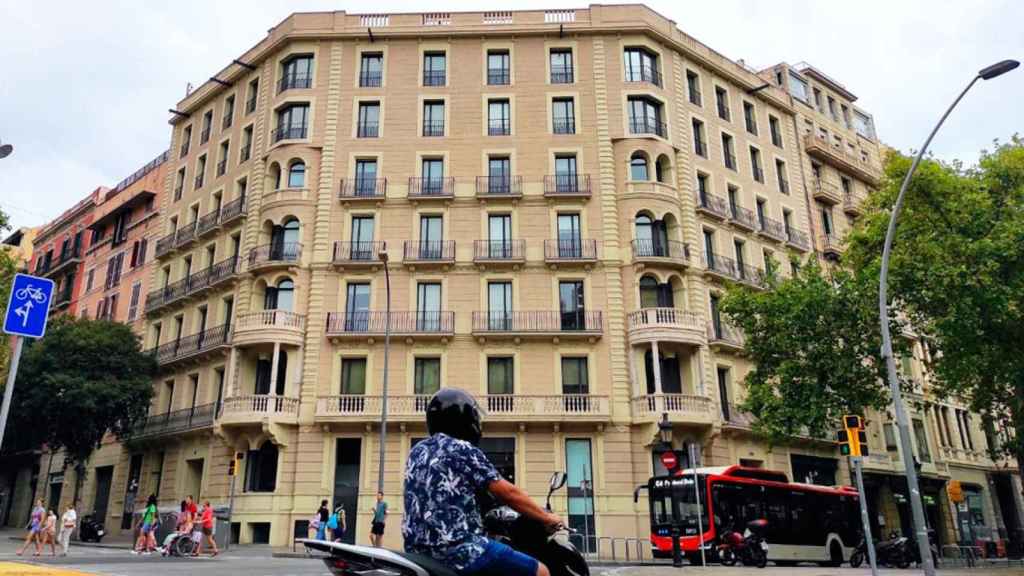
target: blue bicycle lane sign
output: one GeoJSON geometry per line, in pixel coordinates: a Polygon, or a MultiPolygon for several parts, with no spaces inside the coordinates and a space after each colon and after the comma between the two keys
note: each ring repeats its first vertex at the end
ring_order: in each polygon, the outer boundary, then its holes
{"type": "Polygon", "coordinates": [[[5,333],[15,335],[34,338],[40,338],[44,335],[55,286],[53,280],[22,274],[16,274],[13,281],[5,316],[3,329],[5,333]]]}

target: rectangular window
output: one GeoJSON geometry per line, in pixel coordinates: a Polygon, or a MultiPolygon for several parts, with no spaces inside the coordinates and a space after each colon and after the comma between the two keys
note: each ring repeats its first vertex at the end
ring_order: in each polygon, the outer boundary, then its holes
{"type": "Polygon", "coordinates": [[[579,190],[579,180],[577,170],[576,155],[560,155],[555,157],[555,186],[557,192],[575,192],[579,190]]]}
{"type": "Polygon", "coordinates": [[[282,92],[290,89],[305,89],[311,87],[313,58],[311,55],[298,55],[289,58],[282,62],[282,76],[278,88],[278,92],[282,92]]]}
{"type": "Polygon", "coordinates": [[[805,80],[794,72],[790,70],[789,79],[789,89],[791,96],[805,103],[809,103],[808,94],[808,86],[805,80]]]}
{"type": "Polygon", "coordinates": [[[554,134],[575,134],[574,98],[557,98],[552,100],[552,128],[554,134]]]}
{"type": "MultiPolygon", "coordinates": [[[[512,357],[487,357],[487,382],[489,395],[512,395],[514,391],[514,366],[512,357]]],[[[511,410],[511,398],[489,398],[488,406],[491,411],[504,409],[511,410]]]]}
{"type": "Polygon", "coordinates": [[[515,463],[516,459],[515,452],[515,438],[510,437],[508,438],[485,437],[480,440],[479,448],[498,471],[501,477],[515,484],[515,463]]]}
{"type": "Polygon", "coordinates": [[[379,136],[380,118],[380,102],[360,102],[358,112],[357,137],[364,138],[375,138],[379,136]]]}
{"type": "Polygon", "coordinates": [[[352,216],[352,224],[350,237],[351,245],[350,258],[353,260],[359,260],[370,261],[376,258],[373,239],[374,237],[374,226],[375,220],[372,215],[369,216],[352,216]]]}
{"type": "Polygon", "coordinates": [[[384,193],[377,190],[377,161],[369,159],[356,160],[354,189],[353,194],[356,196],[372,196],[384,193]]]}
{"type": "Polygon", "coordinates": [[[440,387],[441,371],[441,362],[440,358],[429,358],[417,357],[414,362],[414,393],[418,395],[431,395],[438,391],[440,387]]]}
{"type": "Polygon", "coordinates": [[[724,88],[716,86],[715,88],[716,100],[718,116],[725,121],[731,121],[731,113],[728,100],[728,93],[724,88]]]}
{"type": "Polygon", "coordinates": [[[423,136],[430,137],[444,136],[445,128],[445,103],[442,101],[425,101],[423,107],[423,136]]]}
{"type": "Polygon", "coordinates": [[[511,131],[510,106],[510,101],[504,98],[499,100],[489,100],[488,105],[488,135],[493,136],[510,135],[511,131]]]}
{"type": "Polygon", "coordinates": [[[769,116],[769,122],[772,144],[779,148],[783,148],[783,143],[780,123],[779,119],[773,116],[769,116]]]}
{"type": "Polygon", "coordinates": [[[511,231],[511,214],[490,214],[488,217],[488,257],[498,259],[506,259],[513,257],[511,231]]]}
{"type": "Polygon", "coordinates": [[[190,125],[184,128],[182,132],[182,142],[180,150],[180,158],[183,158],[188,155],[190,149],[190,145],[192,136],[192,126],[190,125]]]}
{"type": "Polygon", "coordinates": [[[361,395],[365,394],[366,376],[366,364],[367,362],[365,358],[342,358],[341,383],[341,394],[346,395],[361,395]]]}
{"type": "Polygon", "coordinates": [[[487,189],[487,194],[507,194],[512,192],[511,185],[510,157],[489,157],[488,162],[487,189]]]}
{"type": "Polygon", "coordinates": [[[729,390],[729,368],[725,367],[717,367],[717,380],[720,399],[722,417],[725,422],[731,421],[731,408],[729,390]]]}
{"type": "Polygon", "coordinates": [[[756,148],[750,147],[749,151],[753,178],[756,182],[764,183],[764,175],[763,168],[761,164],[761,160],[760,151],[756,148]]]}
{"type": "Polygon", "coordinates": [[[578,280],[564,281],[559,282],[559,291],[561,326],[561,330],[586,330],[585,319],[584,294],[583,282],[578,280]]]}
{"type": "Polygon", "coordinates": [[[702,106],[702,94],[700,88],[700,78],[696,73],[690,70],[686,70],[686,75],[688,91],[688,97],[691,104],[700,107],[702,106]]]}
{"type": "Polygon", "coordinates": [[[723,152],[723,160],[726,167],[732,170],[737,170],[737,163],[733,143],[733,137],[723,132],[721,136],[723,152]]]}
{"type": "Polygon", "coordinates": [[[915,418],[912,423],[914,434],[917,445],[919,458],[922,463],[930,463],[932,460],[926,432],[923,420],[915,418]]]}
{"type": "Polygon", "coordinates": [[[574,76],[573,57],[571,49],[553,49],[550,53],[550,84],[570,84],[574,82],[574,76]]]}
{"type": "Polygon", "coordinates": [[[822,95],[821,91],[817,88],[812,88],[813,98],[813,102],[816,109],[820,112],[824,112],[824,109],[822,99],[822,95]]]}
{"type": "Polygon", "coordinates": [[[693,117],[692,122],[692,128],[694,143],[694,152],[699,156],[706,158],[708,154],[707,149],[705,130],[704,122],[693,117]]]}
{"type": "Polygon", "coordinates": [[[424,54],[423,73],[423,86],[444,86],[446,83],[446,54],[443,52],[429,52],[424,54]]]}
{"type": "Polygon", "coordinates": [[[841,108],[844,125],[848,128],[852,128],[852,123],[850,114],[850,110],[848,106],[842,103],[841,108]]]}
{"type": "Polygon", "coordinates": [[[758,135],[758,131],[755,108],[752,103],[744,101],[743,105],[745,125],[747,132],[753,135],[758,135]]]}
{"type": "Polygon", "coordinates": [[[235,96],[231,95],[225,99],[223,114],[222,127],[224,130],[228,129],[232,126],[234,113],[235,101],[235,96]]]}
{"type": "Polygon", "coordinates": [[[275,141],[280,141],[286,139],[299,139],[306,138],[307,134],[307,126],[309,111],[309,104],[291,104],[281,109],[278,113],[277,129],[275,135],[275,141]]]}
{"type": "Polygon", "coordinates": [[[661,103],[650,98],[642,97],[628,97],[628,119],[631,134],[654,134],[662,137],[666,137],[666,127],[662,120],[661,103]]]}
{"type": "Polygon", "coordinates": [[[829,113],[833,120],[837,122],[839,121],[839,117],[836,106],[836,102],[834,98],[828,95],[827,101],[829,113]]]}
{"type": "Polygon", "coordinates": [[[200,144],[205,144],[209,140],[211,133],[211,127],[213,119],[213,110],[209,110],[204,113],[202,120],[202,128],[200,136],[200,144]]]}
{"type": "Polygon", "coordinates": [[[135,282],[132,287],[130,297],[130,303],[128,313],[128,322],[134,321],[137,317],[141,294],[141,282],[135,282]]]}
{"type": "Polygon", "coordinates": [[[428,332],[436,332],[441,329],[442,287],[440,283],[436,282],[421,282],[417,284],[417,330],[428,332]]]}
{"type": "Polygon", "coordinates": [[[777,159],[776,158],[775,163],[776,174],[778,182],[779,190],[782,194],[789,194],[789,186],[786,171],[785,161],[777,159]]]}
{"type": "Polygon", "coordinates": [[[487,85],[506,85],[510,84],[510,53],[506,50],[493,50],[487,52],[487,85]]]}
{"type": "Polygon", "coordinates": [[[240,158],[239,162],[245,162],[251,158],[253,135],[253,126],[251,125],[244,128],[242,139],[243,144],[240,151],[240,158]]]}
{"type": "MultiPolygon", "coordinates": [[[[488,329],[493,330],[508,330],[512,329],[512,282],[504,281],[488,283],[488,329]]],[[[491,243],[495,242],[492,238],[491,243]]]]}
{"type": "Polygon", "coordinates": [[[248,89],[248,97],[246,103],[246,114],[250,114],[255,111],[258,98],[259,84],[259,79],[256,78],[249,82],[248,89]]]}
{"type": "Polygon", "coordinates": [[[562,357],[561,362],[562,394],[589,394],[588,360],[587,357],[562,357]]]}
{"type": "Polygon", "coordinates": [[[444,193],[444,168],[443,159],[437,158],[427,158],[422,160],[421,167],[421,192],[425,195],[439,195],[444,193]]]}
{"type": "Polygon", "coordinates": [[[624,60],[625,82],[644,82],[660,86],[662,85],[661,76],[658,70],[657,59],[656,55],[642,48],[626,48],[624,51],[624,60]]]}
{"type": "Polygon", "coordinates": [[[382,85],[383,63],[383,53],[363,53],[361,56],[359,82],[359,87],[379,87],[382,85]]]}

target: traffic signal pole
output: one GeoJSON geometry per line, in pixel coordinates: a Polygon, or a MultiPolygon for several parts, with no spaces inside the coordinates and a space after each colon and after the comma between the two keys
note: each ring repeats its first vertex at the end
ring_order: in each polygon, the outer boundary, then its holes
{"type": "Polygon", "coordinates": [[[876,558],[876,553],[870,526],[869,514],[866,501],[867,497],[863,484],[862,457],[856,456],[851,458],[854,468],[857,489],[858,491],[861,516],[865,543],[867,550],[872,576],[878,576],[876,558]]]}

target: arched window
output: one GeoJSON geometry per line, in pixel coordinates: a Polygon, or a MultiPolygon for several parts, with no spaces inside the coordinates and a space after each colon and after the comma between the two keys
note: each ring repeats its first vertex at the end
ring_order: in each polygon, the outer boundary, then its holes
{"type": "Polygon", "coordinates": [[[272,228],[271,235],[271,259],[276,260],[297,260],[299,253],[300,224],[298,220],[294,218],[290,218],[281,225],[277,225],[272,228]]]}
{"type": "Polygon", "coordinates": [[[270,179],[273,184],[273,189],[276,190],[281,188],[281,168],[276,162],[271,164],[268,170],[268,175],[270,179]]]}
{"type": "Polygon", "coordinates": [[[277,300],[275,308],[281,310],[292,311],[294,304],[294,282],[290,279],[285,278],[278,282],[277,288],[277,300]]]}
{"type": "Polygon", "coordinates": [[[305,183],[306,168],[304,162],[297,160],[292,163],[289,167],[288,174],[288,188],[300,188],[304,187],[305,183]]]}
{"type": "Polygon", "coordinates": [[[647,159],[642,153],[637,152],[632,155],[630,162],[630,172],[632,181],[645,181],[649,180],[647,159]]]}
{"type": "Polygon", "coordinates": [[[669,257],[666,225],[663,220],[655,220],[645,214],[638,214],[635,219],[635,232],[636,236],[635,251],[635,256],[652,257],[669,257]]]}
{"type": "Polygon", "coordinates": [[[661,183],[666,183],[670,180],[671,164],[669,159],[665,154],[659,156],[655,164],[656,180],[661,183]]]}
{"type": "Polygon", "coordinates": [[[647,276],[643,276],[639,282],[640,296],[640,304],[641,308],[652,308],[657,307],[670,308],[674,308],[674,300],[672,286],[668,283],[660,284],[655,277],[647,276]]]}
{"type": "Polygon", "coordinates": [[[278,458],[278,448],[268,440],[263,443],[258,450],[250,450],[247,458],[245,490],[249,492],[274,492],[276,488],[276,482],[278,458]]]}

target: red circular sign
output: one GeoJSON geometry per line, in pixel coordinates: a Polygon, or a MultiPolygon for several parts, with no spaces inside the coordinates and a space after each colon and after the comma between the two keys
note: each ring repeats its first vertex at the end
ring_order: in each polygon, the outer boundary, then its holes
{"type": "Polygon", "coordinates": [[[663,452],[661,455],[661,462],[666,469],[671,470],[675,469],[678,464],[678,460],[675,453],[670,451],[671,452],[663,452]]]}

